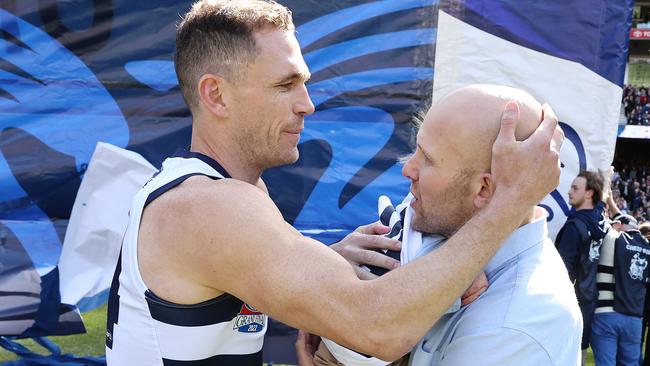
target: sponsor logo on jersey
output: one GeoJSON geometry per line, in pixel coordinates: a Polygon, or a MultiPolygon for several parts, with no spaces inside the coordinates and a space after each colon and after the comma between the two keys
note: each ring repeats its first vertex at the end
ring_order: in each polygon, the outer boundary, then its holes
{"type": "Polygon", "coordinates": [[[258,311],[253,307],[247,304],[243,304],[240,311],[234,320],[233,330],[238,330],[239,332],[250,333],[254,333],[262,331],[264,329],[266,322],[266,315],[258,311]]]}

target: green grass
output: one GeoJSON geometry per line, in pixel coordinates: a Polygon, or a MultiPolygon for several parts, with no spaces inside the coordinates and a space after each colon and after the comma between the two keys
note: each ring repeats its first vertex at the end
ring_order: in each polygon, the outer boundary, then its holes
{"type": "MultiPolygon", "coordinates": [[[[49,337],[61,347],[62,353],[71,353],[80,356],[97,356],[104,355],[106,316],[106,304],[96,310],[82,314],[87,331],[87,334],[57,337],[49,337]]],[[[21,340],[20,343],[37,352],[43,354],[47,353],[44,349],[31,340],[21,340]]],[[[0,363],[7,361],[15,360],[16,358],[13,354],[3,349],[0,349],[0,363]]],[[[593,356],[590,349],[587,359],[587,366],[594,366],[593,356]]]]}
{"type": "MultiPolygon", "coordinates": [[[[60,346],[63,353],[71,353],[80,356],[104,356],[106,317],[106,304],[96,310],[82,314],[87,331],[85,334],[55,337],[48,337],[60,346]]],[[[20,340],[19,343],[40,354],[49,354],[46,350],[31,340],[20,340]]],[[[0,348],[0,362],[8,361],[17,359],[12,353],[0,348]]]]}

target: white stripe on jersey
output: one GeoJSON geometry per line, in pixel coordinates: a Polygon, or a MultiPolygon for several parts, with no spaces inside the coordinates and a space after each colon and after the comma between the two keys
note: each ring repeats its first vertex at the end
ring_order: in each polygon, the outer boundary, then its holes
{"type": "Polygon", "coordinates": [[[237,329],[233,330],[235,319],[231,321],[204,326],[185,327],[168,324],[154,320],[154,326],[163,358],[184,361],[208,358],[220,354],[244,354],[257,353],[262,347],[258,333],[240,333],[237,329]]]}

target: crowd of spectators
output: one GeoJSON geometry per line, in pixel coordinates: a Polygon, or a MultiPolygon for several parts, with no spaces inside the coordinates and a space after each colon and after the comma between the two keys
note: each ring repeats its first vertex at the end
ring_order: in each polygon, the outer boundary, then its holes
{"type": "Polygon", "coordinates": [[[623,99],[622,101],[625,115],[627,119],[627,124],[632,125],[650,125],[650,100],[649,96],[650,90],[646,87],[637,87],[629,85],[625,85],[623,92],[623,99]]]}
{"type": "Polygon", "coordinates": [[[631,215],[635,217],[639,223],[650,221],[650,168],[633,166],[629,167],[626,166],[621,168],[612,175],[612,195],[621,213],[631,215]]]}

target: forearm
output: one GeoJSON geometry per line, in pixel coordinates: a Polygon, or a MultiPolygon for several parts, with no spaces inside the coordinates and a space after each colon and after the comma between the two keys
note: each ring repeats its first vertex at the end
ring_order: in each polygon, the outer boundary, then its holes
{"type": "MultiPolygon", "coordinates": [[[[506,200],[497,199],[477,214],[442,246],[436,250],[403,267],[386,274],[380,278],[366,283],[360,296],[369,299],[378,299],[358,310],[363,314],[362,318],[372,319],[372,326],[376,326],[378,335],[401,340],[405,351],[411,348],[467,288],[513,230],[517,228],[525,215],[532,207],[516,207],[505,204],[506,200]]],[[[350,318],[356,318],[356,314],[350,314],[350,318]]],[[[369,326],[359,324],[361,328],[369,326]]]]}

